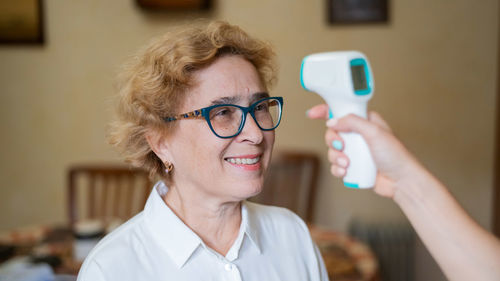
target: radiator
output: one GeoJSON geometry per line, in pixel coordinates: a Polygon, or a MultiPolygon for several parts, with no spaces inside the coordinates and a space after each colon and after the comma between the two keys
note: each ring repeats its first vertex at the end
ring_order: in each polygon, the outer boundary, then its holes
{"type": "Polygon", "coordinates": [[[370,246],[379,262],[380,268],[381,281],[413,281],[415,274],[415,242],[416,236],[414,231],[410,225],[402,223],[365,223],[355,220],[350,223],[349,228],[350,235],[365,243],[370,246]]]}

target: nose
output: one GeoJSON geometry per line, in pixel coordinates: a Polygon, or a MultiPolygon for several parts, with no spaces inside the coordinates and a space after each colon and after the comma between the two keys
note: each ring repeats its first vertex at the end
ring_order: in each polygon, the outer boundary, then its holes
{"type": "Polygon", "coordinates": [[[247,114],[245,122],[245,123],[240,133],[236,138],[240,141],[244,141],[246,140],[251,142],[257,144],[261,143],[263,139],[263,132],[259,127],[254,119],[249,112],[247,114]]]}

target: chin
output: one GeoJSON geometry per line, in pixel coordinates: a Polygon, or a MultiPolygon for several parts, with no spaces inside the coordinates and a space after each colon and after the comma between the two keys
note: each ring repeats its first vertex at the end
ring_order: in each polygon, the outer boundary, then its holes
{"type": "Polygon", "coordinates": [[[241,183],[240,187],[241,186],[238,190],[240,191],[239,194],[235,195],[241,200],[245,200],[247,199],[255,196],[262,192],[263,188],[263,183],[261,182],[257,184],[247,184],[243,186],[241,183]]]}
{"type": "Polygon", "coordinates": [[[248,199],[248,198],[256,196],[262,192],[263,188],[261,185],[259,188],[254,189],[252,193],[244,199],[248,199]]]}

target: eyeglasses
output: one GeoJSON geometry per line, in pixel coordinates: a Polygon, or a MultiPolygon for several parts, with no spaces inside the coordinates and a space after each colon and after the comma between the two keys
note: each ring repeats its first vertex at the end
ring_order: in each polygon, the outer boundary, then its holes
{"type": "Polygon", "coordinates": [[[210,106],[190,112],[170,117],[163,118],[165,122],[170,122],[182,119],[197,118],[202,118],[204,117],[213,133],[220,138],[231,138],[237,136],[242,130],[245,124],[247,113],[251,115],[260,129],[264,131],[270,131],[275,129],[279,124],[281,120],[283,101],[283,97],[269,97],[257,101],[248,107],[244,107],[232,104],[223,104],[210,106]]]}

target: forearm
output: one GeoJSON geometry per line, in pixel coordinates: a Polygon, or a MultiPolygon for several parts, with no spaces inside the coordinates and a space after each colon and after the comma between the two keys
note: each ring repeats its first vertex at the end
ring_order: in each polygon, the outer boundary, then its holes
{"type": "MultiPolygon", "coordinates": [[[[373,191],[380,195],[393,198],[405,214],[432,255],[450,280],[500,280],[500,243],[496,238],[481,227],[473,220],[457,202],[444,186],[418,162],[394,136],[386,122],[377,113],[370,113],[368,121],[355,115],[349,115],[338,120],[334,119],[328,121],[327,126],[332,129],[327,131],[324,137],[329,148],[329,159],[332,164],[331,170],[333,175],[340,177],[345,175],[345,166],[338,160],[346,159],[346,155],[334,148],[332,141],[341,139],[337,132],[358,132],[364,137],[368,144],[378,170],[377,182],[373,191]]],[[[322,112],[327,113],[326,105],[322,112]]]]}
{"type": "Polygon", "coordinates": [[[496,238],[481,227],[473,220],[457,202],[445,187],[433,176],[423,168],[419,167],[415,173],[414,181],[400,186],[395,194],[394,199],[406,215],[424,243],[438,263],[446,275],[451,280],[500,280],[500,243],[496,238]]]}

